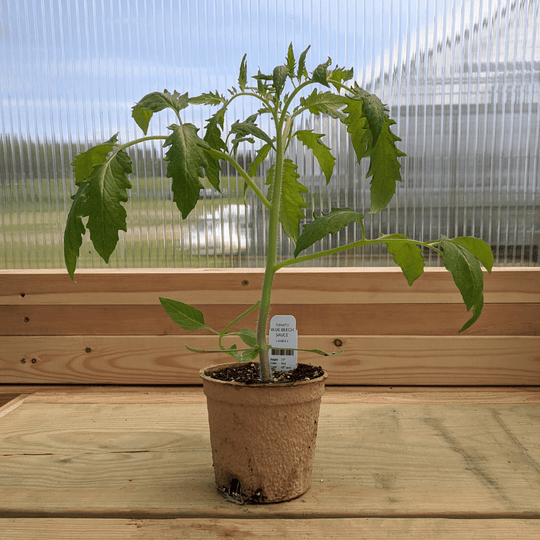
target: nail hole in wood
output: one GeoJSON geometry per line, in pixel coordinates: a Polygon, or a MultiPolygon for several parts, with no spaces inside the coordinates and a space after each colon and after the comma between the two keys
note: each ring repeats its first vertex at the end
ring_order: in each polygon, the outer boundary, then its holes
{"type": "Polygon", "coordinates": [[[341,347],[343,344],[343,342],[339,339],[335,339],[334,341],[334,345],[337,347],[341,347]]]}
{"type": "Polygon", "coordinates": [[[86,353],[89,353],[93,350],[89,347],[88,347],[85,349],[86,353]]]}
{"type": "Polygon", "coordinates": [[[30,321],[29,317],[24,317],[24,322],[29,322],[30,321]]]}
{"type": "Polygon", "coordinates": [[[243,286],[247,286],[249,285],[249,281],[247,280],[243,280],[242,283],[243,286]]]}

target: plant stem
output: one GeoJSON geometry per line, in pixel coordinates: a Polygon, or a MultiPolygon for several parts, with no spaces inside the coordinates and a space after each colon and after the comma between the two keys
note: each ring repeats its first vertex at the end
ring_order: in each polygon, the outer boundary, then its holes
{"type": "MultiPolygon", "coordinates": [[[[280,210],[284,153],[284,140],[287,136],[282,131],[282,126],[285,112],[279,120],[276,110],[274,117],[277,129],[276,142],[276,156],[274,182],[273,181],[269,223],[267,257],[257,328],[257,343],[259,351],[260,367],[260,376],[263,381],[270,381],[271,373],[266,336],[266,330],[271,302],[271,294],[274,276],[277,269],[276,265],[278,237],[280,222],[279,218],[280,210]]],[[[287,123],[285,131],[290,130],[290,123],[287,123]]]]}
{"type": "MultiPolygon", "coordinates": [[[[385,236],[372,240],[368,240],[364,239],[341,246],[320,252],[302,256],[283,261],[275,265],[275,272],[283,267],[335,254],[357,247],[380,243],[384,243],[388,240],[385,236]]],[[[442,252],[433,245],[441,242],[439,241],[427,242],[413,241],[417,245],[427,247],[442,255],[442,252]]],[[[412,240],[406,239],[397,239],[393,238],[391,242],[398,242],[400,241],[409,242],[412,240]]]]}

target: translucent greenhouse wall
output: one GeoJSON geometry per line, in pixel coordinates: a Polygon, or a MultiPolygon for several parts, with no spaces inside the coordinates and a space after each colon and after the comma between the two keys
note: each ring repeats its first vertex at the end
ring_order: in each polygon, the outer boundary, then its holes
{"type": "MultiPolygon", "coordinates": [[[[356,164],[345,131],[329,118],[304,116],[302,125],[327,131],[327,143],[338,157],[330,188],[321,179],[321,170],[299,146],[290,151],[313,195],[308,198],[306,216],[330,210],[332,206],[352,207],[365,214],[368,234],[402,232],[420,240],[467,235],[479,236],[491,245],[498,265],[536,265],[540,240],[540,0],[380,0],[235,0],[19,0],[0,3],[0,268],[63,268],[63,229],[75,183],[70,165],[77,153],[120,132],[120,141],[141,135],[131,117],[131,108],[145,93],[166,88],[193,95],[235,85],[241,56],[247,51],[249,75],[282,64],[290,42],[298,55],[309,45],[308,70],[331,57],[333,64],[353,69],[359,85],[383,98],[396,122],[395,133],[401,137],[403,181],[389,209],[369,217],[369,195],[366,166],[356,164]]],[[[265,215],[250,193],[244,194],[243,181],[225,167],[222,176],[223,194],[205,188],[195,212],[183,223],[172,202],[160,147],[149,145],[131,153],[134,163],[132,198],[127,205],[128,228],[110,262],[110,267],[250,267],[263,266],[265,215]]],[[[348,252],[312,264],[335,266],[390,265],[392,259],[382,250],[348,252]]],[[[82,268],[105,266],[87,241],[78,264],[82,268]]],[[[354,240],[360,231],[352,227],[324,241],[325,248],[354,240]]],[[[202,128],[209,110],[201,107],[184,118],[202,128]]],[[[230,123],[251,114],[250,103],[231,110],[230,123]]],[[[165,132],[171,117],[155,116],[154,132],[165,132]]],[[[249,144],[240,150],[247,163],[253,157],[254,150],[249,144]]],[[[285,236],[280,245],[284,255],[292,249],[285,236]]],[[[427,264],[441,264],[434,256],[427,264]]]]}

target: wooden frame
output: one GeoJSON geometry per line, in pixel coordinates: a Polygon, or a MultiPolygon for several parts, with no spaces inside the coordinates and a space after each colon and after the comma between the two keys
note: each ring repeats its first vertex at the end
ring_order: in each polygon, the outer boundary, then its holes
{"type": "MultiPolygon", "coordinates": [[[[299,345],[344,352],[335,358],[304,354],[301,361],[317,363],[330,370],[329,385],[440,386],[540,386],[540,268],[496,268],[485,280],[485,307],[481,319],[463,334],[456,333],[469,316],[449,273],[440,268],[431,268],[410,288],[398,268],[329,268],[325,269],[285,269],[277,274],[273,297],[273,313],[295,314],[300,337],[299,345]]],[[[261,269],[205,269],[197,270],[80,270],[74,284],[63,270],[0,270],[0,386],[0,393],[16,393],[19,385],[103,385],[199,385],[198,370],[203,366],[228,360],[221,354],[200,355],[186,350],[185,343],[195,348],[216,348],[216,338],[201,331],[194,333],[185,332],[172,323],[160,305],[158,296],[172,297],[202,308],[209,325],[219,329],[258,300],[263,274],[261,269]]],[[[241,324],[254,325],[256,313],[241,324]]]]}

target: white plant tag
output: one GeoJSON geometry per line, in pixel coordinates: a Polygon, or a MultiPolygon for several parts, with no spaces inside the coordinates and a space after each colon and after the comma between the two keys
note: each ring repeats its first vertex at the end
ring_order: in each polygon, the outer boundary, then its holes
{"type": "Polygon", "coordinates": [[[297,367],[297,351],[284,350],[284,349],[297,348],[298,339],[295,316],[290,315],[277,315],[272,317],[270,322],[269,339],[269,344],[271,348],[269,356],[270,365],[272,370],[285,371],[291,371],[297,367]]]}

